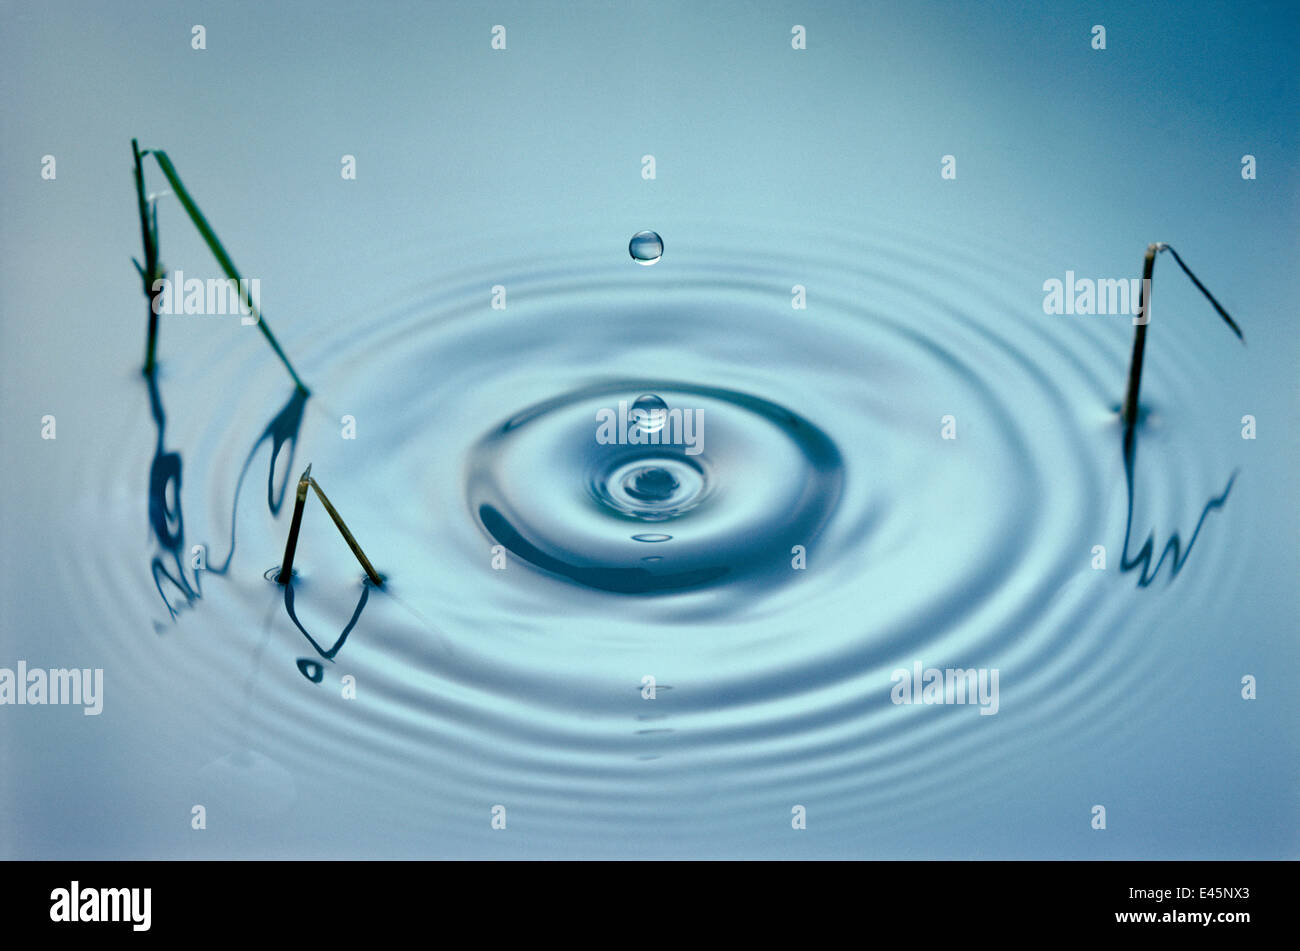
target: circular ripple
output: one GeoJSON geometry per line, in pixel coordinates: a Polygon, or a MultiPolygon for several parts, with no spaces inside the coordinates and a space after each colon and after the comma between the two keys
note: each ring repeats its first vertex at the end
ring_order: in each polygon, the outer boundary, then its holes
{"type": "Polygon", "coordinates": [[[467,487],[471,507],[491,537],[533,566],[598,589],[628,593],[664,591],[774,577],[788,578],[791,546],[811,543],[834,510],[843,480],[842,457],[830,439],[808,421],[774,403],[735,391],[654,381],[653,387],[673,408],[663,429],[641,432],[628,411],[629,395],[650,387],[643,381],[624,381],[586,387],[534,406],[493,430],[472,450],[467,487]],[[654,563],[646,564],[642,541],[659,541],[654,563]],[[656,532],[646,532],[645,522],[657,523],[656,532]]]}
{"type": "MultiPolygon", "coordinates": [[[[51,483],[120,534],[110,558],[69,560],[64,579],[90,605],[125,604],[121,617],[86,616],[117,663],[121,695],[150,696],[192,670],[182,701],[238,750],[254,737],[300,789],[320,788],[340,766],[368,779],[409,833],[446,834],[447,806],[509,792],[540,844],[601,849],[652,827],[666,842],[739,841],[796,800],[820,802],[822,828],[860,836],[864,810],[876,825],[955,821],[1012,752],[1051,763],[1054,739],[1123,730],[1158,686],[1175,684],[1198,645],[1149,637],[1211,608],[1210,586],[1180,582],[1177,603],[1136,594],[1134,574],[1117,571],[1126,515],[1115,403],[1122,391],[1131,328],[1043,317],[1039,287],[1058,262],[998,247],[937,247],[934,235],[790,234],[737,225],[733,234],[676,225],[673,256],[654,268],[629,268],[618,236],[602,244],[513,241],[398,260],[381,248],[395,303],[322,324],[275,320],[283,342],[313,387],[291,472],[285,451],[272,476],[273,497],[308,461],[389,584],[375,592],[317,688],[298,675],[297,659],[317,657],[259,574],[282,557],[287,509],[267,510],[269,446],[260,447],[234,500],[250,449],[289,394],[261,342],[170,349],[161,386],[169,416],[161,438],[141,391],[138,416],[104,430],[95,489],[51,483]],[[194,578],[200,596],[172,627],[138,536],[158,443],[184,460],[166,498],[167,538],[183,556],[198,541],[230,572],[194,578]],[[889,702],[892,671],[923,665],[1000,668],[1004,700],[995,718],[968,708],[905,708],[889,702]],[[598,443],[596,412],[648,394],[704,414],[703,447],[598,443]],[[337,704],[337,677],[345,670],[365,686],[366,704],[337,704]],[[546,247],[535,260],[500,261],[497,247],[546,247]],[[1089,570],[1092,545],[1110,548],[1110,570],[1089,570]],[[490,309],[488,287],[509,286],[509,310],[490,309]],[[343,415],[355,416],[363,439],[339,440],[343,415]],[[790,308],[794,280],[808,287],[808,311],[790,308]],[[663,686],[652,705],[640,693],[647,673],[663,686]]],[[[1185,537],[1227,476],[1195,414],[1162,412],[1169,425],[1143,430],[1132,554],[1154,530],[1157,553],[1175,530],[1185,537]]],[[[359,603],[358,571],[329,525],[310,517],[295,570],[296,609],[322,645],[331,646],[359,603]]],[[[1198,405],[1212,361],[1168,324],[1155,326],[1144,393],[1157,409],[1198,405]]],[[[1230,576],[1242,523],[1210,519],[1187,568],[1205,578],[1230,576]]]]}

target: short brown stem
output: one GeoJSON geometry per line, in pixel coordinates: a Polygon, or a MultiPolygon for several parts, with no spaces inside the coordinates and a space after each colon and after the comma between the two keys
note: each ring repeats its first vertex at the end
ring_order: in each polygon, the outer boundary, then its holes
{"type": "Polygon", "coordinates": [[[277,583],[284,585],[289,583],[292,577],[292,570],[308,489],[310,482],[311,465],[309,465],[300,478],[297,488],[294,508],[292,516],[282,564],[276,579],[277,583]]]}
{"type": "Polygon", "coordinates": [[[382,586],[384,580],[375,570],[339,514],[318,484],[314,479],[309,479],[310,484],[322,503],[346,542],[372,582],[377,586],[382,586]]]}

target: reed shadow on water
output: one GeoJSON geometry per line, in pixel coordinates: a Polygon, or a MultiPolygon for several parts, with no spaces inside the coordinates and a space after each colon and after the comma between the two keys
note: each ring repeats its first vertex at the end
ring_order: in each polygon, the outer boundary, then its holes
{"type": "Polygon", "coordinates": [[[1145,253],[1140,302],[1126,396],[1121,412],[1123,465],[1125,474],[1127,511],[1121,562],[1121,573],[1139,569],[1138,586],[1145,589],[1154,581],[1166,557],[1171,558],[1169,580],[1173,580],[1186,562],[1210,512],[1224,507],[1239,472],[1235,469],[1222,492],[1206,501],[1184,549],[1179,533],[1174,533],[1165,544],[1153,567],[1155,532],[1151,531],[1135,556],[1129,556],[1134,511],[1137,446],[1142,419],[1139,397],[1153,285],[1154,262],[1159,253],[1168,251],[1195,286],[1208,300],[1222,319],[1244,345],[1244,335],[1234,320],[1170,245],[1163,242],[1149,244],[1145,253]]]}
{"type": "MultiPolygon", "coordinates": [[[[157,437],[146,502],[151,529],[163,553],[151,559],[151,572],[157,591],[174,623],[180,607],[192,607],[202,596],[201,571],[223,576],[229,572],[236,545],[236,518],[244,481],[262,444],[270,442],[266,501],[271,515],[277,517],[285,496],[309,393],[248,294],[232,261],[185,186],[165,152],[141,149],[133,138],[134,177],[145,261],[134,261],[149,305],[145,361],[143,368],[157,437]],[[293,380],[294,388],[285,404],[257,437],[244,461],[236,481],[230,521],[229,551],[219,564],[192,564],[193,581],[187,576],[184,563],[185,537],[182,501],[182,458],[179,452],[167,451],[165,439],[166,416],[159,383],[158,356],[160,283],[166,270],[160,259],[156,199],[146,194],[142,161],[152,154],[191,220],[250,311],[257,316],[257,325],[293,380]],[[276,463],[287,445],[285,476],[277,490],[275,484],[276,463]],[[185,601],[174,605],[162,586],[165,578],[185,601]]],[[[318,485],[311,484],[368,575],[355,611],[331,649],[322,648],[302,624],[295,611],[292,578],[292,544],[280,576],[284,581],[286,613],[322,658],[332,661],[356,624],[368,600],[371,584],[382,585],[382,579],[369,563],[343,521],[318,485]]],[[[321,683],[324,668],[317,662],[301,658],[298,668],[313,683],[321,683]]],[[[291,541],[295,541],[304,497],[299,493],[291,541]]]]}

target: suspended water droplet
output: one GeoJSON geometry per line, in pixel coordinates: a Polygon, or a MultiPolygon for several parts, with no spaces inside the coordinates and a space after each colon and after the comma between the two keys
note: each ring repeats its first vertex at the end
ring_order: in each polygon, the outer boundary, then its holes
{"type": "Polygon", "coordinates": [[[653,394],[643,394],[636,399],[632,405],[630,415],[638,428],[644,432],[650,433],[657,432],[663,428],[666,422],[668,408],[666,402],[658,396],[653,394]]]}
{"type": "Polygon", "coordinates": [[[629,252],[632,258],[642,265],[647,266],[651,265],[658,261],[662,255],[664,250],[663,242],[658,233],[647,230],[636,233],[632,238],[629,244],[629,252]]]}
{"type": "Polygon", "coordinates": [[[645,533],[632,536],[632,540],[649,543],[656,543],[671,540],[672,536],[667,534],[651,533],[645,533]]]}

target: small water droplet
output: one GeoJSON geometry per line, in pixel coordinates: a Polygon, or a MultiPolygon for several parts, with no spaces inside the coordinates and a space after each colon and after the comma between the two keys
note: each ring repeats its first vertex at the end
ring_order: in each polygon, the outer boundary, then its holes
{"type": "Polygon", "coordinates": [[[642,265],[647,266],[651,265],[658,261],[663,254],[664,246],[660,235],[653,231],[646,230],[636,233],[632,238],[629,244],[629,252],[632,258],[642,265]]]}
{"type": "Polygon", "coordinates": [[[666,402],[658,396],[653,394],[643,394],[634,401],[630,411],[630,415],[640,430],[649,433],[657,432],[663,428],[666,422],[668,408],[666,402]]]}
{"type": "Polygon", "coordinates": [[[632,540],[643,542],[652,543],[662,542],[671,540],[672,536],[667,534],[647,533],[632,536],[632,540]]]}

